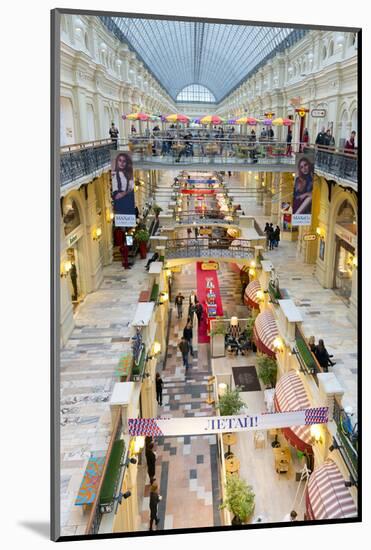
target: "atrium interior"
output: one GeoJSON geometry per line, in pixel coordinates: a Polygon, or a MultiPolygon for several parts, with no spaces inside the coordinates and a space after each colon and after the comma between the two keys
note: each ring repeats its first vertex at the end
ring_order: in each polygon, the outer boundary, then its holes
{"type": "Polygon", "coordinates": [[[62,537],[184,529],[358,518],[358,295],[358,58],[357,29],[327,30],[169,18],[78,15],[59,13],[60,35],[60,259],[59,379],[60,397],[60,515],[57,520],[62,537]],[[320,415],[302,425],[277,422],[285,413],[311,413],[320,415]],[[232,419],[257,417],[255,429],[232,429],[232,419]],[[197,427],[205,419],[214,428],[206,435],[197,427]]]}

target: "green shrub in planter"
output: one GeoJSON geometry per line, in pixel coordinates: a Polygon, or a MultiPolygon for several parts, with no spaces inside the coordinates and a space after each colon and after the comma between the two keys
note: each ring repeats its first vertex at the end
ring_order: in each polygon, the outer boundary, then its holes
{"type": "Polygon", "coordinates": [[[144,229],[140,229],[137,231],[136,232],[134,236],[135,240],[139,243],[145,243],[149,241],[150,237],[148,230],[143,228],[144,229]]]}
{"type": "Polygon", "coordinates": [[[240,524],[248,521],[254,511],[255,505],[255,495],[251,486],[246,483],[246,481],[235,475],[227,474],[226,491],[226,499],[220,507],[222,509],[227,508],[230,513],[233,514],[232,524],[240,524]]]}
{"type": "Polygon", "coordinates": [[[276,383],[277,375],[277,364],[276,360],[264,354],[257,357],[257,361],[258,369],[258,376],[266,386],[271,387],[275,387],[276,383]]]}
{"type": "Polygon", "coordinates": [[[241,409],[245,407],[245,403],[240,397],[240,390],[238,386],[234,389],[227,388],[227,389],[224,395],[220,396],[219,402],[216,406],[219,410],[221,416],[229,416],[236,415],[240,413],[241,409]]]}

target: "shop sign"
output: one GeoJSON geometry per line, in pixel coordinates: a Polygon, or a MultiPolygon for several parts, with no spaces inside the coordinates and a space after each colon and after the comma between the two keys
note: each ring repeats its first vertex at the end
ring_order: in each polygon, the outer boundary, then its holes
{"type": "Polygon", "coordinates": [[[324,118],[326,115],[326,109],[312,109],[311,112],[311,116],[317,118],[324,118]]]}
{"type": "Polygon", "coordinates": [[[317,237],[317,235],[315,234],[305,234],[303,238],[305,242],[306,241],[315,241],[317,237]]]}
{"type": "Polygon", "coordinates": [[[357,240],[356,236],[349,231],[347,230],[343,227],[339,225],[336,225],[335,230],[336,235],[341,239],[348,243],[355,249],[356,245],[357,240]]]}
{"type": "Polygon", "coordinates": [[[78,236],[79,235],[75,234],[70,237],[69,237],[68,241],[68,245],[71,246],[78,240],[78,236]]]}
{"type": "Polygon", "coordinates": [[[219,268],[219,264],[216,262],[203,262],[201,265],[201,269],[204,270],[218,270],[219,268]]]}
{"type": "Polygon", "coordinates": [[[169,418],[165,417],[157,418],[128,418],[128,428],[130,436],[171,436],[194,435],[207,435],[216,433],[276,429],[307,425],[328,423],[328,407],[318,407],[297,411],[243,415],[233,416],[178,418],[169,418]]]}
{"type": "Polygon", "coordinates": [[[211,237],[212,231],[211,229],[200,229],[199,232],[200,235],[210,235],[211,237]]]}

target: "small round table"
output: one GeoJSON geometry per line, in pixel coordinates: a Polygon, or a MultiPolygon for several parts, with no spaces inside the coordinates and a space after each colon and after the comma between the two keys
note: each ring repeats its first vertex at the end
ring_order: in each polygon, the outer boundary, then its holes
{"type": "Polygon", "coordinates": [[[240,461],[234,456],[230,456],[230,457],[226,459],[225,463],[226,465],[226,469],[227,473],[232,474],[237,474],[239,473],[240,465],[240,461]]]}
{"type": "Polygon", "coordinates": [[[237,437],[235,433],[224,433],[222,437],[223,441],[224,444],[228,446],[228,451],[224,454],[225,458],[232,455],[233,457],[233,453],[231,453],[230,447],[231,445],[235,445],[237,441],[237,437]]]}

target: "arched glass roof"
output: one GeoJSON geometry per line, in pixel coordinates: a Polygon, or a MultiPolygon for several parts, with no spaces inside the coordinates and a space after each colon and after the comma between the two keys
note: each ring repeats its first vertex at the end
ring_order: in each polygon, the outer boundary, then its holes
{"type": "Polygon", "coordinates": [[[221,100],[240,84],[245,78],[279,50],[284,50],[303,36],[308,31],[301,29],[236,24],[149,18],[110,17],[105,16],[101,18],[109,30],[135,51],[147,67],[175,101],[180,91],[192,82],[207,87],[215,97],[217,102],[221,100]]]}
{"type": "Polygon", "coordinates": [[[196,84],[192,84],[187,86],[180,91],[176,98],[177,101],[181,101],[185,102],[189,101],[194,102],[216,102],[215,98],[211,92],[205,86],[196,84]]]}

